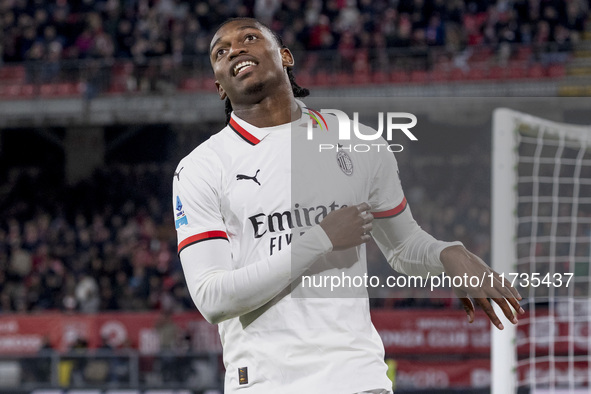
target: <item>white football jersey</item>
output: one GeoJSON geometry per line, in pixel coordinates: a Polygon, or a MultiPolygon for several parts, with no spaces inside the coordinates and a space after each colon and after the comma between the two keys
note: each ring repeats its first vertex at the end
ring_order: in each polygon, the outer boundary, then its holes
{"type": "MultiPolygon", "coordinates": [[[[213,239],[226,239],[231,250],[233,268],[238,269],[290,247],[293,239],[317,224],[332,210],[365,202],[370,204],[375,217],[393,217],[405,209],[406,203],[398,176],[394,155],[383,148],[378,152],[357,152],[343,144],[339,147],[336,118],[325,116],[325,127],[313,126],[314,140],[306,139],[310,118],[308,110],[299,102],[303,116],[293,123],[267,128],[256,128],[233,114],[229,125],[203,143],[180,162],[173,181],[173,202],[179,250],[213,239]],[[335,149],[318,152],[319,143],[333,144],[335,149]]],[[[390,390],[392,385],[386,375],[383,344],[371,321],[366,289],[354,286],[336,289],[308,286],[312,282],[297,281],[259,309],[219,323],[226,372],[225,393],[353,393],[377,389],[390,390]]],[[[313,264],[305,275],[321,280],[332,276],[359,276],[366,272],[365,244],[348,250],[328,253],[313,264]]]]}

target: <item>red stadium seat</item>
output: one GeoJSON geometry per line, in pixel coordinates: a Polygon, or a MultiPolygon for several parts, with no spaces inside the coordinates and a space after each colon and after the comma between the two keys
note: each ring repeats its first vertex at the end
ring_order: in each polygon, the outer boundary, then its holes
{"type": "Polygon", "coordinates": [[[504,67],[498,66],[494,66],[490,68],[489,73],[488,75],[489,79],[498,80],[502,80],[506,78],[506,70],[504,67]]]}
{"type": "Polygon", "coordinates": [[[487,74],[487,69],[483,67],[474,67],[469,70],[467,77],[468,80],[473,81],[482,81],[486,79],[487,79],[488,73],[487,74]]]}
{"type": "Polygon", "coordinates": [[[86,85],[84,84],[86,83],[78,82],[79,83],[73,82],[69,82],[71,83],[58,84],[58,94],[77,96],[82,94],[85,90],[86,85]]]}
{"type": "Polygon", "coordinates": [[[462,81],[466,79],[466,73],[461,69],[459,68],[455,68],[451,70],[448,76],[449,80],[454,81],[462,81]]]}
{"type": "Polygon", "coordinates": [[[372,79],[370,73],[365,71],[361,72],[356,72],[353,77],[353,83],[357,85],[367,85],[372,83],[372,79]]]}
{"type": "Polygon", "coordinates": [[[201,86],[201,82],[198,79],[194,78],[188,78],[184,80],[183,80],[180,85],[180,90],[183,91],[195,91],[199,90],[201,86]]]}
{"type": "Polygon", "coordinates": [[[113,76],[120,77],[125,77],[130,75],[133,73],[134,67],[133,63],[132,63],[128,61],[120,61],[122,62],[117,62],[112,68],[112,72],[113,76]]]}
{"type": "Polygon", "coordinates": [[[561,64],[554,64],[556,65],[551,65],[548,69],[548,76],[552,78],[561,78],[565,76],[566,74],[565,66],[561,64]]]}
{"type": "Polygon", "coordinates": [[[18,94],[19,97],[24,98],[30,98],[34,96],[35,94],[36,88],[35,90],[35,85],[29,84],[25,85],[22,85],[18,94]]]}
{"type": "Polygon", "coordinates": [[[371,77],[372,83],[377,84],[384,84],[389,82],[388,74],[382,71],[377,71],[373,73],[371,77]]]}
{"type": "Polygon", "coordinates": [[[411,72],[410,78],[411,82],[421,84],[427,83],[429,80],[429,75],[426,71],[420,70],[415,70],[411,72]]]}
{"type": "Polygon", "coordinates": [[[201,79],[201,89],[204,91],[213,92],[217,92],[217,89],[215,83],[215,79],[212,77],[206,77],[201,79]]]}
{"type": "Polygon", "coordinates": [[[511,79],[521,79],[525,78],[527,74],[526,69],[522,64],[521,62],[516,62],[509,65],[507,77],[511,79]]]}
{"type": "Polygon", "coordinates": [[[399,70],[394,70],[390,75],[390,80],[395,83],[404,83],[409,82],[409,76],[405,71],[399,70]]]}
{"type": "Polygon", "coordinates": [[[12,83],[23,83],[26,78],[26,71],[24,66],[19,65],[17,66],[6,66],[0,67],[0,81],[12,83]]]}
{"type": "Polygon", "coordinates": [[[515,59],[521,61],[527,61],[531,58],[532,54],[532,50],[531,46],[520,46],[515,55],[515,59]]]}
{"type": "Polygon", "coordinates": [[[11,85],[6,85],[4,88],[4,95],[7,97],[14,98],[19,96],[22,86],[21,84],[9,84],[11,85]]]}
{"type": "Polygon", "coordinates": [[[444,82],[449,81],[449,71],[444,69],[435,69],[430,72],[430,80],[434,82],[444,82]]]}
{"type": "Polygon", "coordinates": [[[110,86],[107,93],[114,94],[119,94],[127,92],[127,87],[125,83],[126,82],[118,81],[114,81],[110,86]]]}
{"type": "Polygon", "coordinates": [[[42,84],[39,89],[39,93],[41,97],[47,98],[49,97],[53,97],[56,89],[56,85],[54,84],[42,84]]]}
{"type": "Polygon", "coordinates": [[[546,77],[546,72],[544,68],[541,64],[537,63],[534,63],[527,71],[527,76],[528,78],[537,79],[541,79],[545,77],[546,77]]]}
{"type": "Polygon", "coordinates": [[[298,84],[298,85],[306,87],[307,86],[313,85],[313,78],[311,74],[306,70],[300,70],[295,77],[295,79],[298,84]]]}
{"type": "Polygon", "coordinates": [[[317,86],[326,86],[332,84],[330,76],[326,71],[321,70],[319,71],[318,71],[314,77],[314,85],[317,86]]]}
{"type": "Polygon", "coordinates": [[[336,85],[343,86],[351,85],[353,83],[353,79],[352,75],[346,72],[339,72],[334,79],[334,82],[336,85]]]}
{"type": "Polygon", "coordinates": [[[0,84],[0,98],[8,98],[10,97],[10,93],[9,89],[10,85],[2,84],[0,84]]]}
{"type": "Polygon", "coordinates": [[[404,71],[400,70],[394,70],[390,75],[390,79],[392,82],[399,83],[409,82],[410,79],[408,74],[404,71]]]}
{"type": "Polygon", "coordinates": [[[39,96],[44,98],[61,97],[76,96],[81,94],[82,90],[82,84],[70,82],[68,83],[44,84],[37,86],[31,84],[25,85],[20,84],[0,85],[0,97],[9,98],[29,98],[38,94],[39,96]]]}
{"type": "Polygon", "coordinates": [[[55,96],[61,97],[68,96],[76,94],[76,84],[72,83],[59,83],[55,85],[55,96]]]}
{"type": "Polygon", "coordinates": [[[492,48],[486,47],[477,47],[479,48],[474,48],[474,52],[471,57],[470,55],[469,61],[470,63],[477,62],[488,62],[494,54],[492,48]]]}
{"type": "Polygon", "coordinates": [[[448,59],[447,56],[438,56],[433,65],[433,70],[445,70],[449,71],[453,66],[453,62],[448,59]]]}

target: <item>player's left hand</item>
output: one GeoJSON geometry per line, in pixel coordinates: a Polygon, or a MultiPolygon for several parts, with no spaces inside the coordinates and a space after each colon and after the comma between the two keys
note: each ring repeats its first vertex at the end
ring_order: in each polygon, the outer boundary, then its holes
{"type": "Polygon", "coordinates": [[[440,258],[445,270],[445,274],[452,278],[457,277],[468,278],[468,280],[462,280],[462,286],[454,287],[454,292],[462,302],[470,323],[474,322],[475,309],[471,297],[481,307],[488,316],[491,322],[500,330],[504,328],[499,318],[496,314],[490,300],[498,304],[506,318],[514,324],[518,324],[517,318],[512,311],[511,307],[520,314],[525,313],[518,303],[523,299],[516,289],[512,287],[508,280],[503,278],[486,264],[478,257],[463,247],[455,245],[444,249],[441,253],[440,258]],[[480,280],[469,281],[474,277],[480,280]],[[474,286],[475,282],[479,282],[479,286],[474,286]]]}

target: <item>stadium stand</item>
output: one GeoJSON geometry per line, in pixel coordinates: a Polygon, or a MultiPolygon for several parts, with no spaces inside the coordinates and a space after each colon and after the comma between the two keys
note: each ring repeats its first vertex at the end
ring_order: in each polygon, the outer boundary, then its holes
{"type": "Polygon", "coordinates": [[[439,0],[357,1],[332,0],[327,2],[262,0],[242,2],[180,2],[171,0],[128,2],[111,1],[51,2],[16,0],[2,2],[2,66],[0,70],[0,98],[25,98],[34,96],[61,97],[84,95],[91,98],[100,93],[196,91],[213,89],[207,56],[209,40],[215,26],[226,18],[236,16],[256,16],[281,34],[286,45],[296,53],[296,58],[306,58],[297,68],[301,80],[324,81],[343,86],[376,83],[441,83],[466,80],[475,81],[560,78],[568,74],[580,75],[588,73],[588,66],[580,66],[590,44],[585,28],[588,21],[589,2],[581,0],[548,2],[475,0],[443,1],[439,0]],[[326,72],[332,79],[324,78],[326,72]]]}
{"type": "Polygon", "coordinates": [[[41,171],[24,171],[7,182],[4,186],[2,213],[2,229],[0,235],[0,313],[46,310],[80,311],[86,313],[111,310],[137,310],[160,309],[179,311],[194,308],[187,294],[175,251],[174,230],[169,227],[168,190],[159,180],[168,176],[172,166],[120,166],[102,170],[86,181],[72,187],[50,181],[51,175],[41,171]],[[43,202],[27,197],[33,195],[43,196],[43,202]],[[126,185],[124,194],[119,192],[122,182],[126,185]],[[147,190],[153,190],[152,194],[145,195],[147,190]]]}

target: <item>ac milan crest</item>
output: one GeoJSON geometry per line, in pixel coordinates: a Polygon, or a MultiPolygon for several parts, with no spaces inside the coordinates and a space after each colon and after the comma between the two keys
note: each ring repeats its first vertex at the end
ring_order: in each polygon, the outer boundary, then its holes
{"type": "Polygon", "coordinates": [[[352,175],[353,171],[353,163],[349,155],[345,152],[341,150],[340,149],[337,153],[337,161],[339,166],[344,173],[349,176],[352,175]]]}

